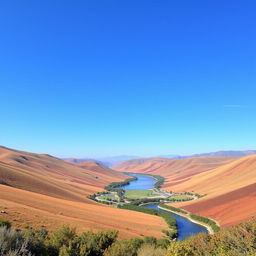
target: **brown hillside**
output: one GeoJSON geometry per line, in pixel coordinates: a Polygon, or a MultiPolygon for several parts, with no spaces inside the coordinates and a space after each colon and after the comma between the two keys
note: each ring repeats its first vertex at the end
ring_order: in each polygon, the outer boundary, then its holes
{"type": "Polygon", "coordinates": [[[248,219],[256,214],[256,155],[253,155],[237,159],[237,160],[225,165],[207,172],[196,175],[193,179],[177,185],[172,188],[175,190],[196,191],[203,194],[206,192],[207,196],[197,201],[179,204],[179,206],[197,213],[215,218],[224,226],[228,226],[242,221],[248,219]]]}
{"type": "Polygon", "coordinates": [[[190,211],[216,219],[223,226],[229,226],[247,219],[256,214],[256,155],[253,155],[240,158],[212,157],[204,157],[174,160],[175,159],[152,159],[133,161],[133,160],[124,162],[114,167],[117,170],[133,172],[149,173],[162,175],[167,179],[163,189],[179,192],[186,191],[194,191],[194,192],[208,195],[198,200],[172,204],[177,207],[181,207],[190,211]]]}
{"type": "Polygon", "coordinates": [[[184,182],[193,178],[193,176],[199,173],[207,171],[231,162],[237,158],[223,157],[197,157],[199,158],[181,159],[168,159],[162,158],[142,159],[138,159],[126,161],[119,164],[113,167],[113,169],[121,171],[154,174],[160,175],[166,178],[165,185],[162,187],[166,190],[172,190],[174,185],[184,182]]]}
{"type": "Polygon", "coordinates": [[[158,237],[162,236],[162,230],[168,228],[163,220],[157,217],[135,212],[132,213],[133,218],[130,218],[131,211],[122,210],[100,204],[94,201],[88,199],[88,195],[103,190],[104,186],[114,181],[126,180],[127,176],[94,162],[87,162],[83,163],[79,166],[48,155],[31,153],[0,147],[0,185],[0,210],[4,210],[8,214],[0,214],[0,218],[10,219],[19,229],[25,226],[46,227],[50,229],[54,229],[65,223],[77,226],[82,230],[118,229],[120,232],[120,237],[132,237],[142,235],[154,235],[158,237]],[[152,223],[149,227],[145,223],[152,223]]]}

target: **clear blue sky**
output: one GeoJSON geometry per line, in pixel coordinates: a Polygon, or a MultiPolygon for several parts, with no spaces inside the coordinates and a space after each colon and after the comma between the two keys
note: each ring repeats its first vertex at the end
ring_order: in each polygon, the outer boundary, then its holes
{"type": "Polygon", "coordinates": [[[9,0],[0,2],[0,117],[0,144],[10,147],[29,151],[49,153],[58,156],[93,157],[125,154],[147,156],[165,154],[186,154],[213,151],[223,149],[256,149],[256,4],[255,0],[226,1],[156,0],[82,0],[78,1],[70,0],[9,0]]]}

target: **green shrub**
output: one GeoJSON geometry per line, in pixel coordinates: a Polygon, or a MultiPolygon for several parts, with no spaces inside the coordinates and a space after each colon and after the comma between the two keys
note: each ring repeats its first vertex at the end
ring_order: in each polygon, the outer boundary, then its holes
{"type": "Polygon", "coordinates": [[[166,249],[160,248],[155,246],[151,244],[143,244],[138,250],[138,251],[137,255],[140,256],[164,256],[166,253],[167,252],[166,249]]]}
{"type": "Polygon", "coordinates": [[[22,232],[9,228],[6,227],[8,226],[2,226],[4,227],[0,227],[0,255],[3,256],[28,256],[32,255],[28,248],[28,243],[27,239],[25,239],[22,232]]]}
{"type": "Polygon", "coordinates": [[[169,244],[167,256],[177,256],[181,255],[198,256],[256,256],[256,221],[255,219],[248,222],[229,228],[223,230],[213,235],[205,234],[202,233],[191,237],[183,241],[175,242],[169,244]]]}
{"type": "Polygon", "coordinates": [[[175,218],[169,214],[164,212],[159,211],[154,209],[150,209],[145,207],[139,206],[137,206],[132,203],[128,204],[122,205],[119,205],[119,208],[124,209],[136,211],[141,212],[148,214],[159,216],[163,218],[165,218],[164,219],[171,230],[167,232],[166,231],[162,231],[171,239],[176,238],[178,234],[177,224],[175,218]]]}
{"type": "Polygon", "coordinates": [[[0,219],[0,227],[12,228],[11,227],[11,223],[9,221],[2,219],[0,219]]]}
{"type": "Polygon", "coordinates": [[[137,239],[130,239],[132,240],[128,240],[118,241],[111,246],[105,251],[104,256],[137,256],[137,252],[143,242],[143,240],[137,239]]]}
{"type": "Polygon", "coordinates": [[[188,215],[193,219],[199,221],[208,225],[212,228],[214,232],[216,232],[220,231],[220,229],[218,225],[217,226],[216,222],[208,218],[201,216],[193,214],[188,215]]]}
{"type": "Polygon", "coordinates": [[[186,211],[179,208],[178,208],[171,206],[163,204],[158,205],[163,208],[168,209],[170,210],[178,213],[187,214],[187,212],[186,211]]]}

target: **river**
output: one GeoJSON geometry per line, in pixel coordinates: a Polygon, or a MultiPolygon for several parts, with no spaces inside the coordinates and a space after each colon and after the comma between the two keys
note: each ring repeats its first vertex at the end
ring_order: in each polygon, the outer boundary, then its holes
{"type": "MultiPolygon", "coordinates": [[[[145,207],[158,210],[159,211],[165,212],[171,215],[176,219],[178,230],[178,235],[177,240],[183,240],[192,235],[203,232],[208,233],[207,229],[202,226],[196,224],[192,222],[185,218],[173,213],[168,212],[158,208],[158,204],[150,204],[148,205],[142,206],[145,207]]],[[[155,179],[151,176],[129,173],[130,177],[131,176],[137,177],[137,180],[132,181],[127,185],[123,186],[122,188],[126,190],[147,190],[153,188],[154,188],[154,184],[156,183],[156,179],[155,179]]]]}

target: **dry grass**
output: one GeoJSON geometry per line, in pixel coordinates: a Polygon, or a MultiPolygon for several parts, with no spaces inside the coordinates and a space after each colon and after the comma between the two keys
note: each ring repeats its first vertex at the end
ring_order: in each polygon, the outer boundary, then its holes
{"type": "Polygon", "coordinates": [[[168,228],[162,219],[157,217],[135,212],[131,213],[130,211],[118,209],[96,203],[97,202],[87,199],[88,195],[103,190],[104,186],[114,181],[124,180],[127,176],[103,166],[93,162],[84,163],[83,166],[78,166],[48,155],[42,155],[12,150],[0,147],[0,183],[5,185],[0,185],[0,210],[4,210],[8,214],[0,214],[0,217],[7,219],[14,223],[14,227],[23,228],[26,226],[32,226],[36,228],[45,228],[52,230],[60,227],[64,224],[69,224],[78,227],[79,231],[91,230],[116,229],[120,231],[120,238],[130,238],[135,236],[148,235],[152,235],[158,237],[162,236],[162,230],[168,228]]]}
{"type": "Polygon", "coordinates": [[[216,219],[223,226],[229,226],[247,219],[256,215],[256,155],[252,155],[240,158],[214,157],[203,157],[188,159],[150,159],[146,161],[139,160],[138,162],[132,160],[123,163],[115,167],[116,170],[129,171],[157,174],[166,177],[166,182],[163,189],[179,192],[186,191],[193,191],[200,194],[206,194],[208,195],[198,200],[179,203],[175,203],[174,207],[181,207],[192,212],[216,219]]]}

